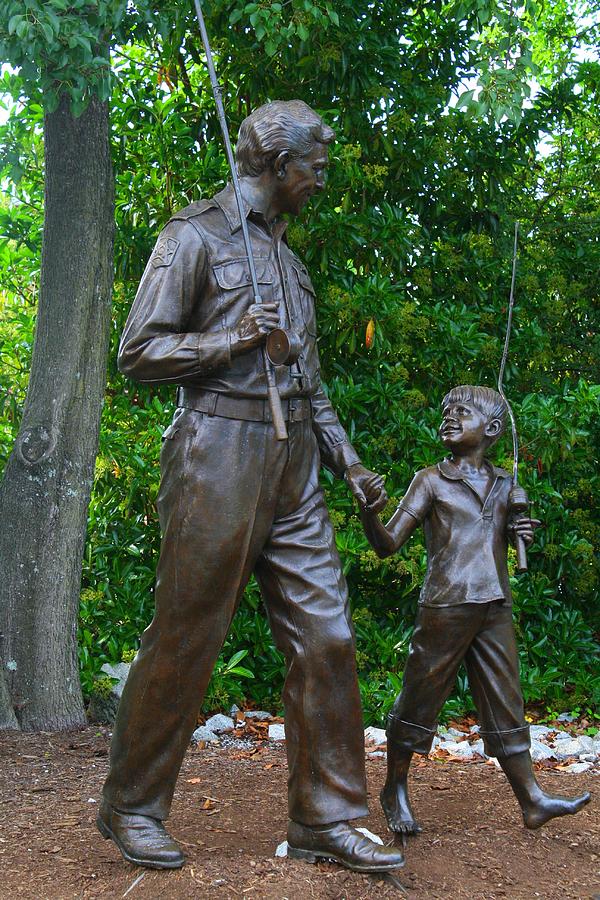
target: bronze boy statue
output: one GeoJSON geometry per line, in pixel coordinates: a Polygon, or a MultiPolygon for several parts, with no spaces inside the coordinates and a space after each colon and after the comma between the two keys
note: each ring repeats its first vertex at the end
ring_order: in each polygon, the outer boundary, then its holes
{"type": "Polygon", "coordinates": [[[521,806],[526,827],[536,829],[552,818],[575,813],[591,799],[588,792],[572,799],[546,794],[539,786],[532,771],[529,728],[524,717],[507,566],[508,536],[520,535],[528,546],[538,521],[527,518],[510,521],[509,498],[511,479],[509,473],[492,465],[484,455],[503,433],[507,408],[499,393],[489,388],[465,385],[453,388],[442,401],[441,440],[451,455],[436,465],[419,471],[390,521],[384,526],[376,515],[383,503],[361,504],[361,515],[368,539],[381,558],[396,552],[423,523],[428,556],[428,567],[401,691],[388,718],[388,774],[380,799],[391,831],[413,835],[423,830],[414,817],[408,796],[407,779],[412,753],[428,754],[435,733],[438,715],[451,690],[461,663],[465,664],[473,698],[478,711],[486,754],[497,758],[521,806]]]}

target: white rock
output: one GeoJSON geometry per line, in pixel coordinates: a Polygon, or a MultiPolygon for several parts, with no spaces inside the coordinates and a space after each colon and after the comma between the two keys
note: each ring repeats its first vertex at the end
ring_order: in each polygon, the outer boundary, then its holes
{"type": "Polygon", "coordinates": [[[595,753],[585,753],[580,755],[580,761],[593,763],[598,760],[598,755],[595,753]]]}
{"type": "Polygon", "coordinates": [[[288,849],[288,844],[287,839],[278,845],[275,852],[275,857],[279,858],[283,858],[287,857],[288,849]]]}
{"type": "Polygon", "coordinates": [[[495,757],[488,757],[489,762],[493,763],[496,768],[500,770],[502,768],[497,758],[495,757]]]}
{"type": "Polygon", "coordinates": [[[199,726],[192,735],[191,741],[197,743],[201,742],[212,743],[218,743],[218,736],[206,726],[199,726]]]}
{"type": "Polygon", "coordinates": [[[563,712],[557,717],[557,721],[570,723],[574,721],[575,720],[575,716],[568,714],[570,713],[563,712]]]}
{"type": "Polygon", "coordinates": [[[471,749],[474,754],[476,753],[484,757],[486,756],[485,751],[483,739],[479,739],[471,744],[471,749]]]}
{"type": "Polygon", "coordinates": [[[373,752],[368,752],[367,755],[370,758],[387,758],[387,752],[385,751],[371,751],[373,752]]]}
{"type": "Polygon", "coordinates": [[[251,711],[246,711],[244,714],[246,719],[253,719],[257,721],[267,721],[272,719],[274,717],[269,712],[261,710],[253,710],[251,711]]]}
{"type": "Polygon", "coordinates": [[[588,753],[594,753],[595,749],[594,740],[590,736],[584,735],[579,735],[578,739],[584,751],[588,753]]]}
{"type": "Polygon", "coordinates": [[[268,734],[268,739],[272,741],[281,741],[285,740],[285,725],[278,723],[273,723],[269,725],[268,734]]]}
{"type": "Polygon", "coordinates": [[[555,751],[546,744],[534,738],[532,738],[530,750],[530,754],[533,761],[536,762],[552,758],[556,758],[555,751]]]}
{"type": "Polygon", "coordinates": [[[577,762],[579,763],[574,763],[564,768],[563,772],[568,772],[574,774],[579,774],[583,772],[587,771],[593,766],[588,762],[577,762]]]}
{"type": "Polygon", "coordinates": [[[383,840],[377,835],[373,833],[367,829],[363,827],[358,827],[356,830],[358,831],[375,843],[383,846],[383,840]]]}
{"type": "Polygon", "coordinates": [[[468,741],[457,743],[453,741],[443,741],[438,745],[438,749],[446,750],[452,756],[459,758],[470,759],[473,755],[473,751],[468,741]]]}
{"type": "Polygon", "coordinates": [[[216,714],[208,719],[205,724],[208,729],[213,732],[216,733],[232,730],[234,727],[234,722],[232,718],[223,714],[216,714]]]}
{"type": "Polygon", "coordinates": [[[480,731],[480,726],[477,724],[470,727],[470,732],[473,733],[479,733],[480,731]]]}
{"type": "Polygon", "coordinates": [[[365,742],[369,742],[377,744],[382,744],[387,742],[387,737],[384,729],[373,727],[375,726],[370,726],[364,731],[365,742]]]}
{"type": "Polygon", "coordinates": [[[447,729],[447,734],[457,737],[457,738],[464,737],[465,733],[465,732],[462,731],[453,727],[451,727],[447,729]]]}
{"type": "Polygon", "coordinates": [[[108,663],[104,663],[100,670],[110,677],[118,679],[118,683],[113,685],[112,692],[114,694],[120,699],[130,670],[131,664],[122,662],[114,665],[108,663]]]}
{"type": "Polygon", "coordinates": [[[562,731],[558,731],[555,736],[553,740],[555,741],[553,742],[567,740],[572,740],[572,736],[567,732],[562,731]]]}
{"type": "Polygon", "coordinates": [[[535,724],[530,726],[530,733],[532,738],[539,738],[548,734],[551,729],[544,725],[535,724]]]}
{"type": "Polygon", "coordinates": [[[565,759],[569,757],[578,756],[584,749],[578,739],[573,739],[575,740],[563,741],[558,742],[555,747],[555,752],[558,759],[565,759]]]}

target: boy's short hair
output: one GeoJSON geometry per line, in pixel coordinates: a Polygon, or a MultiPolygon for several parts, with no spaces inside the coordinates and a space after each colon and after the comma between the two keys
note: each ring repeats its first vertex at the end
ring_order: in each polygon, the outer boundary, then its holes
{"type": "Polygon", "coordinates": [[[323,122],[320,116],[305,103],[299,100],[290,101],[274,101],[257,108],[240,125],[236,153],[237,170],[240,176],[257,176],[267,169],[281,152],[287,150],[292,158],[300,158],[309,154],[316,143],[329,144],[335,139],[335,132],[323,122]]]}
{"type": "Polygon", "coordinates": [[[484,386],[460,385],[451,389],[442,400],[442,409],[453,403],[470,403],[490,419],[498,419],[501,423],[501,429],[497,436],[501,436],[505,429],[508,410],[507,404],[498,391],[484,386]]]}

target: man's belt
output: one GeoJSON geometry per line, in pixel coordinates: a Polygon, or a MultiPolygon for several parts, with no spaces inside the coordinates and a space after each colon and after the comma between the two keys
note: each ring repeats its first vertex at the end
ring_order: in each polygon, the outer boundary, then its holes
{"type": "MultiPolygon", "coordinates": [[[[232,397],[219,392],[183,387],[179,387],[177,393],[177,406],[183,408],[194,410],[214,416],[240,420],[262,422],[271,422],[272,418],[268,399],[242,398],[232,397]]],[[[297,422],[311,417],[311,406],[310,399],[305,397],[282,399],[281,404],[284,419],[289,422],[297,422]]]]}

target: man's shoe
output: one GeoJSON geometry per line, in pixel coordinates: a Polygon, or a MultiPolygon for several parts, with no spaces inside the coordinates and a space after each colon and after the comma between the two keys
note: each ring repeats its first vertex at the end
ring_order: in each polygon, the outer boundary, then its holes
{"type": "Polygon", "coordinates": [[[159,869],[169,869],[180,868],[184,863],[184,856],[179,846],[169,835],[160,821],[149,816],[122,813],[115,810],[103,801],[100,807],[96,822],[98,829],[104,838],[113,840],[125,859],[135,865],[159,869]]]}
{"type": "Polygon", "coordinates": [[[329,825],[310,827],[289,820],[288,827],[288,857],[314,863],[319,859],[329,859],[357,872],[385,872],[401,868],[405,863],[404,856],[398,849],[377,844],[346,822],[333,823],[329,825]]]}

